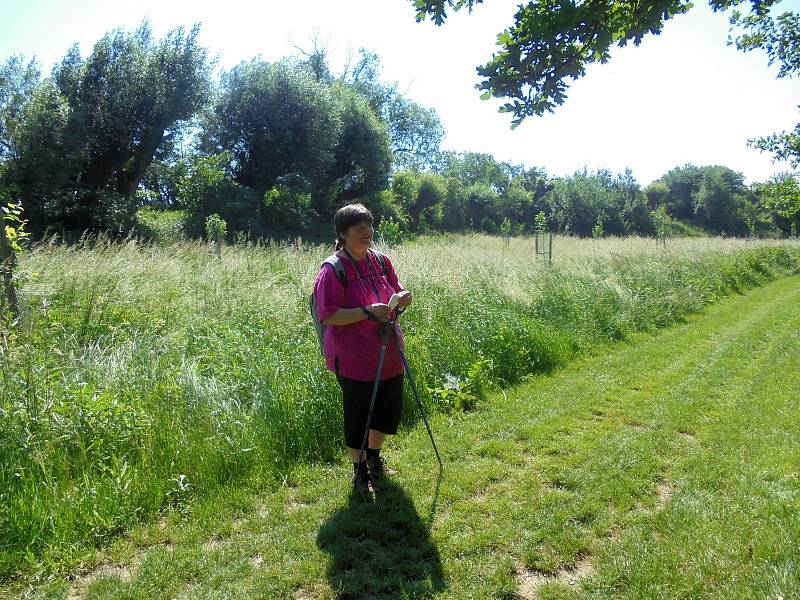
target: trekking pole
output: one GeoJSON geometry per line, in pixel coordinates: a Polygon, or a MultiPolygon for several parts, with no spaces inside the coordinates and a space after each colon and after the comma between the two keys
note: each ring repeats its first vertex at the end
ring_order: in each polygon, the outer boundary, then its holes
{"type": "Polygon", "coordinates": [[[355,477],[357,481],[360,474],[362,464],[367,443],[378,389],[388,342],[389,329],[393,326],[394,322],[390,320],[383,325],[380,331],[381,339],[381,347],[375,380],[372,391],[368,412],[365,430],[358,459],[358,464],[355,477]]]}
{"type": "Polygon", "coordinates": [[[411,373],[404,353],[400,346],[399,340],[396,336],[395,339],[404,367],[405,371],[413,392],[421,416],[425,425],[438,461],[440,469],[443,469],[443,463],[436,445],[429,422],[427,418],[426,412],[422,403],[416,387],[415,382],[411,373]]]}
{"type": "MultiPolygon", "coordinates": [[[[394,334],[395,342],[403,364],[405,372],[410,384],[420,413],[431,441],[440,469],[443,470],[443,463],[432,433],[426,413],[418,392],[405,355],[396,332],[393,326],[392,331],[394,334]]],[[[398,311],[395,321],[399,318],[403,311],[402,309],[398,311]]]]}

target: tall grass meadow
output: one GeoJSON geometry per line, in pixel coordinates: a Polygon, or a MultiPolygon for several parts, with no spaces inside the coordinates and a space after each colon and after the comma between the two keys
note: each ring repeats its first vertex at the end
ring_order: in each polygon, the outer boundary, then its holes
{"type": "MultiPolygon", "coordinates": [[[[180,240],[165,246],[94,239],[70,247],[44,241],[32,249],[20,263],[22,316],[16,328],[3,330],[0,348],[0,579],[34,568],[57,569],[60,562],[80,557],[81,548],[97,545],[164,510],[184,510],[194,498],[234,484],[266,489],[276,486],[299,463],[340,460],[343,448],[339,391],[334,377],[326,371],[306,303],[321,261],[332,249],[300,243],[242,244],[225,247],[220,260],[205,244],[180,240]]],[[[414,292],[414,303],[403,317],[409,361],[428,411],[467,410],[482,400],[486,388],[511,385],[530,375],[555,369],[577,355],[635,332],[662,327],[720,298],[800,269],[799,244],[713,239],[670,241],[665,248],[645,239],[582,240],[557,237],[552,264],[534,260],[533,239],[474,236],[421,238],[387,249],[404,284],[414,292]]],[[[403,426],[413,425],[417,412],[408,402],[403,426]]]]}

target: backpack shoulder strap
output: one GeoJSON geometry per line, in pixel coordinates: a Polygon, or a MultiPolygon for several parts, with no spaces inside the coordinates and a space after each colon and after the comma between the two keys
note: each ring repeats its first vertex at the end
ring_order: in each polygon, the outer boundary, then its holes
{"type": "Polygon", "coordinates": [[[327,264],[333,269],[343,286],[347,287],[347,280],[345,271],[343,263],[339,257],[335,253],[325,259],[322,266],[327,264]]]}
{"type": "Polygon", "coordinates": [[[384,276],[388,279],[389,273],[387,264],[387,260],[385,255],[379,251],[372,248],[370,248],[369,251],[371,253],[375,256],[383,271],[384,276]]]}

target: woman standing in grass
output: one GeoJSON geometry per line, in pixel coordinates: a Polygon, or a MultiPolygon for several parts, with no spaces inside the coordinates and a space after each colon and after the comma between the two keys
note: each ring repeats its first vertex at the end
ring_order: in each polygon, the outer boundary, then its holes
{"type": "MultiPolygon", "coordinates": [[[[396,434],[402,408],[404,367],[394,340],[388,339],[368,440],[366,456],[360,454],[381,347],[380,329],[393,314],[388,303],[395,293],[399,295],[398,308],[411,304],[412,294],[403,288],[389,259],[370,249],[373,235],[373,216],[363,204],[351,204],[341,208],[335,214],[336,256],[344,268],[344,282],[329,263],[323,264],[314,287],[320,321],[326,325],[323,347],[327,368],[335,373],[343,394],[345,440],[354,467],[353,484],[361,492],[372,492],[378,489],[377,481],[388,472],[380,452],[385,436],[396,434]]],[[[404,338],[398,324],[394,324],[395,333],[401,346],[404,338]]]]}

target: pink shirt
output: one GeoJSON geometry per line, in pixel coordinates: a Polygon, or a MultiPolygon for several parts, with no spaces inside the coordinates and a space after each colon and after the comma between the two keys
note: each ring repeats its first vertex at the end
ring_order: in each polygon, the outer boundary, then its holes
{"type": "MultiPolygon", "coordinates": [[[[367,306],[374,303],[387,303],[393,294],[405,290],[398,279],[390,259],[386,258],[388,277],[383,276],[383,269],[375,255],[370,252],[364,262],[352,261],[347,257],[341,257],[348,283],[345,287],[331,266],[323,265],[316,280],[314,290],[316,296],[320,322],[326,319],[342,308],[355,308],[367,306]]],[[[346,378],[364,381],[375,381],[381,346],[379,331],[381,324],[372,320],[365,319],[352,324],[341,326],[331,325],[326,328],[323,343],[323,351],[328,369],[346,378]]],[[[393,336],[389,335],[381,376],[382,380],[402,374],[405,370],[393,336]]],[[[394,326],[401,344],[404,349],[404,337],[398,324],[394,326]]]]}

